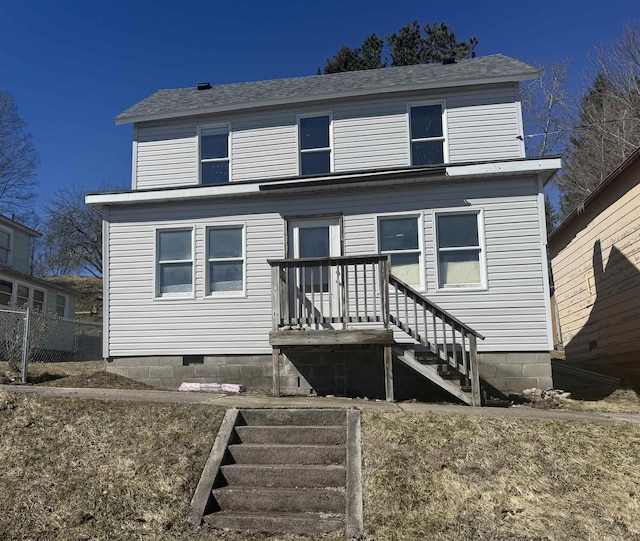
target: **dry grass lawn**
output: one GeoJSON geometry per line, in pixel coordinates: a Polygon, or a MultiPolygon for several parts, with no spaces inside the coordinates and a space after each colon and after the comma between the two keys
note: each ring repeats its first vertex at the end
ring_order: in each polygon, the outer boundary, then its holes
{"type": "Polygon", "coordinates": [[[375,541],[398,540],[488,540],[515,541],[548,540],[552,541],[579,540],[640,540],[640,427],[631,424],[609,425],[562,421],[541,421],[365,411],[363,419],[363,454],[366,531],[375,541]]]}
{"type": "MultiPolygon", "coordinates": [[[[363,456],[366,538],[377,541],[398,540],[507,541],[640,540],[640,427],[629,424],[597,424],[563,421],[541,421],[369,411],[363,413],[363,456]]],[[[54,539],[63,541],[129,539],[162,540],[299,540],[297,536],[268,536],[201,531],[193,532],[186,522],[189,503],[225,409],[202,405],[108,402],[71,399],[47,399],[24,396],[10,397],[0,391],[0,489],[0,540],[54,539]]]]}
{"type": "Polygon", "coordinates": [[[628,389],[619,389],[601,400],[596,401],[580,400],[569,400],[565,405],[565,409],[576,411],[596,411],[616,413],[636,413],[640,412],[640,398],[635,391],[628,389]]]}

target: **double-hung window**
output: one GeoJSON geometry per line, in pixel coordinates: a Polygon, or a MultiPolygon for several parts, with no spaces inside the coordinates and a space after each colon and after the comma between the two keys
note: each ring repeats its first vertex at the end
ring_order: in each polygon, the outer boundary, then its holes
{"type": "Polygon", "coordinates": [[[419,216],[393,216],[391,217],[380,217],[378,224],[378,235],[379,251],[390,255],[391,271],[399,279],[412,286],[421,287],[422,279],[421,265],[422,253],[419,230],[419,216]]]}
{"type": "Polygon", "coordinates": [[[0,264],[5,265],[10,265],[11,247],[12,237],[10,232],[0,229],[0,264]]]}
{"type": "Polygon", "coordinates": [[[303,116],[298,119],[300,175],[310,175],[323,174],[331,172],[332,151],[331,146],[331,116],[326,114],[311,116],[303,116]]]}
{"type": "Polygon", "coordinates": [[[410,138],[411,144],[411,165],[432,165],[445,163],[444,104],[440,102],[409,107],[410,138]]]}
{"type": "Polygon", "coordinates": [[[201,184],[213,184],[226,183],[230,181],[230,146],[229,125],[221,126],[199,127],[200,177],[201,184]]]}
{"type": "Polygon", "coordinates": [[[208,294],[233,293],[243,293],[245,278],[244,245],[244,226],[228,226],[212,227],[207,229],[208,290],[208,294]]]}
{"type": "Polygon", "coordinates": [[[62,317],[66,317],[67,313],[67,298],[65,295],[57,294],[56,297],[56,304],[55,311],[57,316],[62,317]]]}
{"type": "Polygon", "coordinates": [[[39,311],[44,311],[45,292],[41,290],[34,289],[33,294],[33,302],[32,304],[33,308],[39,311]]]}
{"type": "Polygon", "coordinates": [[[436,213],[437,259],[438,284],[440,288],[483,287],[484,277],[481,231],[481,212],[473,212],[449,213],[436,213]]]}
{"type": "Polygon", "coordinates": [[[25,308],[29,306],[29,287],[21,285],[17,285],[16,292],[16,306],[19,308],[25,308]]]}
{"type": "Polygon", "coordinates": [[[12,301],[13,289],[13,283],[4,280],[0,280],[0,305],[3,305],[7,306],[11,305],[12,301]]]}
{"type": "Polygon", "coordinates": [[[189,296],[193,291],[193,262],[192,229],[186,229],[157,230],[157,297],[189,296]]]}

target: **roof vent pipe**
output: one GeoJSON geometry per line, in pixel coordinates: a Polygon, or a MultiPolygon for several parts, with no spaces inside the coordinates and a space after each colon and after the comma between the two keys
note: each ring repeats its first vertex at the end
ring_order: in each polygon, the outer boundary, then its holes
{"type": "Polygon", "coordinates": [[[212,88],[211,84],[208,82],[204,82],[206,83],[199,83],[197,86],[197,90],[207,90],[212,88]]]}
{"type": "Polygon", "coordinates": [[[443,57],[442,64],[444,65],[455,64],[456,62],[456,58],[454,57],[445,57],[444,59],[443,57]]]}

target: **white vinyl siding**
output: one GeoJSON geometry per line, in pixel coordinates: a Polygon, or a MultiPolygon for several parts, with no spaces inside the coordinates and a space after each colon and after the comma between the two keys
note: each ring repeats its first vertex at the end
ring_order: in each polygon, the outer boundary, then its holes
{"type": "Polygon", "coordinates": [[[523,156],[516,88],[512,83],[444,92],[414,92],[402,97],[365,99],[333,102],[325,107],[293,106],[257,112],[197,116],[193,118],[139,123],[135,127],[136,147],[134,168],[137,190],[176,186],[198,185],[199,179],[198,142],[197,127],[209,124],[231,123],[231,181],[245,181],[298,176],[298,117],[331,113],[331,124],[333,172],[341,172],[406,166],[410,164],[410,144],[407,108],[409,104],[446,101],[446,147],[449,163],[517,158],[523,156]]]}
{"type": "Polygon", "coordinates": [[[487,337],[478,344],[481,351],[544,351],[548,345],[542,258],[542,248],[537,204],[538,186],[535,177],[510,180],[486,180],[448,186],[444,184],[382,190],[361,190],[358,194],[336,191],[300,196],[248,198],[244,200],[124,207],[111,207],[109,230],[111,249],[109,253],[109,356],[212,354],[267,354],[271,352],[268,337],[271,327],[271,271],[266,259],[284,258],[285,216],[343,215],[344,255],[364,255],[378,252],[376,233],[378,217],[391,214],[421,215],[425,265],[425,292],[426,296],[487,337]],[[433,214],[441,209],[466,211],[470,207],[483,210],[487,267],[487,289],[479,291],[438,290],[436,282],[433,214]],[[153,276],[156,228],[194,228],[194,296],[168,302],[154,301],[155,287],[153,276]],[[213,298],[207,295],[206,231],[208,227],[225,226],[234,223],[245,223],[246,263],[246,296],[213,298]],[[143,212],[146,222],[138,219],[143,212]]]}

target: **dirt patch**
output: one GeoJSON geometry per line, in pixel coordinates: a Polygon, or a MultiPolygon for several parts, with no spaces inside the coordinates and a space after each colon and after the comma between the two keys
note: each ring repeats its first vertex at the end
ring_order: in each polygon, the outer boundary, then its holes
{"type": "Polygon", "coordinates": [[[89,372],[81,374],[47,380],[39,384],[44,386],[78,388],[97,388],[120,389],[133,389],[150,390],[155,388],[144,384],[115,374],[101,371],[89,372]]]}

